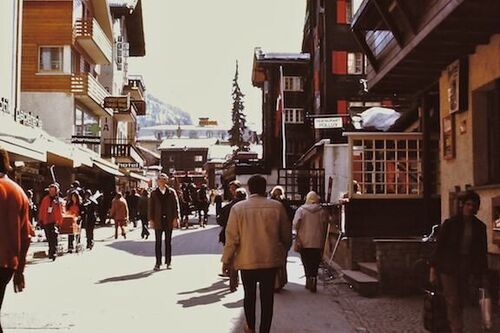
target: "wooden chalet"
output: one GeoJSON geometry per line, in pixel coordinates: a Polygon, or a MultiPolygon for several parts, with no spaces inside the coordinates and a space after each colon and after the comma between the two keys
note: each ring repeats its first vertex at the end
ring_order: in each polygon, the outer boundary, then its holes
{"type": "Polygon", "coordinates": [[[495,205],[500,194],[498,173],[500,156],[492,147],[500,144],[498,133],[498,106],[500,67],[499,59],[500,31],[500,2],[487,0],[440,0],[434,1],[364,0],[350,25],[356,39],[368,59],[367,74],[367,87],[370,93],[404,95],[417,107],[419,118],[415,133],[386,134],[348,133],[350,156],[350,181],[356,181],[358,186],[350,188],[346,203],[340,208],[344,213],[341,225],[351,244],[367,242],[362,248],[370,250],[346,253],[341,241],[339,249],[345,265],[357,270],[345,270],[346,277],[356,286],[370,295],[379,287],[384,292],[408,293],[419,288],[415,277],[415,263],[418,258],[428,256],[432,244],[422,242],[421,236],[429,233],[431,227],[455,212],[456,191],[473,188],[481,195],[482,203],[478,216],[488,224],[490,268],[500,268],[500,247],[495,241],[495,221],[500,215],[495,205]]]}

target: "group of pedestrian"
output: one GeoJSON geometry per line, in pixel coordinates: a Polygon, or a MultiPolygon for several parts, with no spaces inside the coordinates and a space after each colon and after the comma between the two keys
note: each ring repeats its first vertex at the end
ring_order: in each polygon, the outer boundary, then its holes
{"type": "MultiPolygon", "coordinates": [[[[301,243],[299,251],[304,265],[307,279],[306,288],[313,292],[316,292],[316,278],[326,235],[328,220],[327,214],[320,205],[320,198],[314,191],[308,194],[304,205],[300,207],[294,215],[293,211],[285,197],[283,188],[278,186],[272,189],[269,199],[266,193],[267,182],[265,178],[259,175],[254,175],[248,181],[248,188],[250,196],[246,199],[241,188],[241,184],[233,181],[229,186],[231,202],[222,208],[218,217],[218,223],[224,228],[219,237],[224,246],[222,261],[222,275],[233,277],[236,271],[240,271],[244,292],[245,332],[255,332],[256,320],[255,316],[257,284],[259,284],[261,308],[260,332],[270,332],[273,314],[274,293],[282,288],[286,283],[286,263],[288,252],[292,244],[292,226],[298,231],[296,241],[301,243]]],[[[235,290],[233,282],[230,283],[231,290],[235,290]]]]}

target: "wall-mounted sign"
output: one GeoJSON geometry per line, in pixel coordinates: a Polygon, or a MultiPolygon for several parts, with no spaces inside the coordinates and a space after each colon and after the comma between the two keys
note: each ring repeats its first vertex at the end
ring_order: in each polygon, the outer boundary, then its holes
{"type": "Polygon", "coordinates": [[[467,58],[463,58],[454,62],[448,66],[447,70],[448,78],[448,91],[449,113],[451,114],[456,112],[463,111],[467,110],[468,104],[468,62],[467,58]]]}
{"type": "Polygon", "coordinates": [[[327,117],[323,118],[315,118],[314,121],[314,128],[317,129],[323,129],[342,128],[343,126],[343,122],[341,117],[327,117]]]}
{"type": "Polygon", "coordinates": [[[450,114],[442,119],[443,142],[443,158],[448,160],[455,158],[455,148],[454,125],[453,118],[450,114]]]}
{"type": "Polygon", "coordinates": [[[71,143],[76,144],[100,144],[101,142],[101,137],[99,136],[91,136],[77,135],[73,135],[71,139],[71,143]]]}
{"type": "Polygon", "coordinates": [[[122,162],[118,163],[118,165],[119,168],[130,169],[136,169],[140,168],[140,167],[139,163],[135,162],[122,162]]]}
{"type": "Polygon", "coordinates": [[[124,95],[122,96],[111,96],[105,97],[104,102],[104,107],[107,108],[111,108],[117,110],[128,110],[130,107],[130,95],[124,95]]]}

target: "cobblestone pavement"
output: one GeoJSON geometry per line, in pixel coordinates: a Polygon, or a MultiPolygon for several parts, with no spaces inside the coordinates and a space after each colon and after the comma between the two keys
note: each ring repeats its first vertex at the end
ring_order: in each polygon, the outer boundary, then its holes
{"type": "MultiPolygon", "coordinates": [[[[349,287],[340,277],[327,282],[326,289],[340,306],[343,311],[346,318],[355,332],[380,333],[424,333],[428,332],[423,327],[423,295],[417,295],[406,297],[385,296],[383,295],[372,298],[362,297],[349,287]]],[[[481,332],[481,322],[479,306],[468,306],[465,310],[465,315],[464,320],[466,333],[477,333],[481,332]]],[[[490,332],[500,332],[500,308],[495,306],[494,311],[494,329],[490,332]]]]}

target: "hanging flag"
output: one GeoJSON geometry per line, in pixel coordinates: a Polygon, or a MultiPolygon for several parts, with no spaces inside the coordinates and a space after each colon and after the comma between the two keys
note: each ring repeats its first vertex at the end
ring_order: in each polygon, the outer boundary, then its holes
{"type": "Polygon", "coordinates": [[[282,120],[284,109],[284,96],[283,89],[284,91],[283,76],[283,71],[282,66],[280,66],[279,79],[279,87],[278,96],[276,102],[275,124],[275,130],[274,134],[276,138],[279,137],[281,126],[282,128],[282,120]]]}

